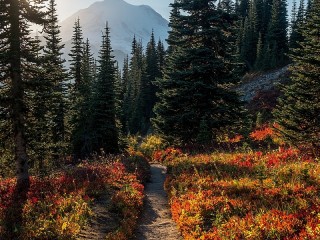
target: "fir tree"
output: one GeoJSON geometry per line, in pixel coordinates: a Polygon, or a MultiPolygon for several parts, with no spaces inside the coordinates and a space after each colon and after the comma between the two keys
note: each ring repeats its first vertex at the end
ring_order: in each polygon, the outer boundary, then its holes
{"type": "Polygon", "coordinates": [[[230,31],[235,23],[233,16],[220,9],[215,6],[212,1],[176,1],[171,5],[173,9],[170,22],[172,28],[169,37],[170,50],[164,74],[164,78],[157,82],[160,89],[159,95],[159,101],[155,107],[156,116],[153,120],[156,130],[167,139],[170,141],[180,141],[185,142],[196,141],[200,131],[201,120],[206,123],[210,133],[212,133],[223,127],[230,125],[236,121],[239,108],[237,95],[229,89],[228,85],[236,82],[233,73],[233,69],[234,65],[230,64],[233,60],[231,56],[234,52],[230,44],[234,44],[229,37],[234,34],[224,34],[230,31]]]}
{"type": "MultiPolygon", "coordinates": [[[[243,25],[239,34],[241,34],[240,40],[239,44],[241,60],[245,62],[249,70],[253,70],[255,67],[257,59],[257,46],[260,34],[262,36],[263,16],[263,2],[260,0],[252,0],[249,5],[248,16],[244,20],[243,25]]],[[[261,42],[264,38],[261,36],[261,42]]]]}
{"type": "Polygon", "coordinates": [[[291,70],[292,71],[291,84],[283,87],[284,96],[280,101],[274,113],[286,139],[293,144],[300,146],[306,145],[314,150],[314,153],[319,157],[319,152],[320,120],[319,116],[320,108],[320,97],[319,99],[320,85],[319,81],[320,77],[320,5],[320,0],[315,0],[312,5],[309,16],[301,29],[302,34],[305,39],[300,45],[300,47],[295,49],[291,56],[293,63],[291,70]]]}
{"type": "Polygon", "coordinates": [[[146,134],[150,127],[150,119],[153,115],[152,111],[155,104],[157,100],[156,95],[157,89],[154,83],[157,77],[160,77],[160,72],[158,58],[157,48],[155,40],[153,30],[151,36],[151,37],[146,49],[146,81],[147,79],[146,86],[146,95],[144,100],[145,102],[145,117],[146,125],[144,129],[142,129],[142,134],[146,134]]]}
{"type": "MultiPolygon", "coordinates": [[[[121,71],[119,67],[118,63],[116,63],[115,74],[115,100],[116,118],[117,128],[120,130],[124,129],[123,128],[122,123],[123,115],[124,115],[122,111],[123,111],[123,107],[124,92],[124,88],[123,84],[121,71]]],[[[122,133],[122,131],[119,131],[119,137],[122,133]]]]}
{"type": "Polygon", "coordinates": [[[88,38],[83,47],[83,55],[81,59],[81,81],[73,92],[73,97],[75,100],[74,104],[73,117],[73,131],[72,136],[73,152],[76,160],[80,158],[82,159],[92,153],[91,145],[90,138],[91,140],[90,123],[91,111],[92,89],[95,78],[94,71],[94,61],[90,45],[88,38]]]}
{"type": "Polygon", "coordinates": [[[255,40],[255,31],[253,25],[251,21],[252,20],[247,17],[246,18],[244,24],[241,49],[241,60],[245,62],[245,63],[249,69],[253,69],[253,65],[255,61],[256,55],[256,44],[257,44],[255,40]]]}
{"type": "Polygon", "coordinates": [[[165,63],[166,52],[163,42],[160,40],[159,40],[157,45],[157,49],[158,63],[159,70],[158,74],[160,74],[156,77],[161,78],[162,78],[162,73],[164,69],[165,63]]]}
{"type": "Polygon", "coordinates": [[[272,16],[272,12],[273,0],[264,0],[263,3],[263,7],[262,24],[261,29],[260,31],[262,35],[263,39],[266,38],[266,37],[270,23],[272,16]]]}
{"type": "Polygon", "coordinates": [[[295,43],[294,34],[297,29],[296,20],[297,22],[297,10],[296,1],[294,1],[293,4],[291,14],[290,31],[289,43],[289,47],[292,48],[292,47],[295,43]]]}
{"type": "Polygon", "coordinates": [[[71,51],[69,55],[72,58],[69,60],[70,64],[70,74],[75,83],[75,88],[77,88],[77,86],[81,81],[81,64],[83,53],[83,42],[82,29],[80,24],[80,20],[79,18],[74,22],[74,27],[72,39],[72,46],[71,51]]]}
{"type": "Polygon", "coordinates": [[[113,60],[112,49],[110,39],[110,33],[108,25],[106,25],[105,32],[103,36],[102,45],[100,51],[98,71],[97,79],[94,86],[93,93],[91,123],[91,131],[93,132],[92,145],[92,150],[95,152],[105,151],[107,153],[113,153],[118,152],[118,130],[116,126],[115,91],[115,61],[113,60]]]}
{"type": "Polygon", "coordinates": [[[128,134],[129,132],[129,128],[128,123],[129,125],[130,107],[131,102],[132,86],[130,81],[129,72],[129,57],[127,56],[124,60],[124,62],[122,72],[123,91],[123,98],[122,113],[123,111],[122,121],[121,119],[123,129],[122,130],[124,134],[128,134]]]}
{"type": "Polygon", "coordinates": [[[12,140],[14,147],[16,170],[18,185],[18,191],[29,184],[28,160],[26,141],[26,102],[25,95],[28,90],[25,85],[33,75],[32,69],[28,69],[28,66],[37,64],[37,53],[34,47],[35,45],[30,37],[29,23],[44,24],[44,20],[45,12],[42,12],[42,8],[45,1],[38,1],[31,4],[27,1],[9,0],[1,0],[0,17],[1,21],[0,40],[0,50],[1,48],[0,61],[1,70],[0,77],[1,82],[0,85],[4,84],[1,88],[3,96],[1,96],[1,104],[5,111],[9,114],[11,130],[6,129],[6,131],[12,133],[12,140]]]}
{"type": "Polygon", "coordinates": [[[51,138],[49,145],[51,145],[52,156],[56,162],[66,151],[65,132],[65,90],[65,82],[67,77],[65,69],[63,67],[64,60],[62,58],[62,50],[64,47],[60,34],[60,27],[58,24],[58,19],[56,11],[56,5],[55,0],[49,0],[49,5],[48,10],[49,14],[48,21],[44,30],[44,37],[46,41],[46,45],[44,49],[44,63],[45,79],[50,85],[49,93],[47,101],[48,103],[47,107],[49,110],[47,114],[50,122],[50,133],[49,138],[51,138]]]}
{"type": "Polygon", "coordinates": [[[145,102],[143,100],[145,96],[146,90],[146,84],[145,63],[145,59],[144,59],[142,43],[137,41],[134,37],[132,45],[132,54],[129,65],[129,85],[128,94],[130,105],[128,111],[128,115],[129,117],[128,122],[129,132],[132,134],[136,134],[140,132],[144,124],[143,110],[145,106],[145,102]]]}
{"type": "Polygon", "coordinates": [[[240,15],[243,19],[248,16],[249,10],[249,0],[240,0],[239,9],[239,11],[238,9],[240,15]]]}
{"type": "Polygon", "coordinates": [[[289,47],[292,49],[299,47],[299,42],[301,42],[304,40],[300,30],[304,23],[305,19],[305,13],[304,4],[304,0],[301,0],[299,6],[298,10],[296,13],[294,6],[295,8],[295,4],[294,4],[291,18],[291,32],[289,42],[289,47]]]}
{"type": "Polygon", "coordinates": [[[180,13],[178,7],[177,0],[175,0],[174,3],[175,4],[171,4],[171,8],[169,25],[170,29],[168,32],[168,39],[166,39],[167,42],[169,46],[168,45],[167,53],[172,55],[173,52],[177,50],[176,47],[178,47],[176,43],[178,42],[180,37],[181,37],[180,29],[181,27],[180,23],[181,19],[180,13]]]}
{"type": "Polygon", "coordinates": [[[255,65],[255,69],[259,70],[263,69],[264,65],[263,64],[264,52],[264,48],[262,39],[262,35],[260,32],[258,41],[257,46],[257,53],[255,65]]]}
{"type": "Polygon", "coordinates": [[[287,29],[288,25],[287,19],[286,0],[274,0],[272,6],[272,13],[271,18],[268,29],[267,38],[266,37],[267,44],[271,50],[271,61],[267,61],[271,64],[267,67],[272,68],[286,64],[288,61],[285,55],[288,51],[287,29]]]}

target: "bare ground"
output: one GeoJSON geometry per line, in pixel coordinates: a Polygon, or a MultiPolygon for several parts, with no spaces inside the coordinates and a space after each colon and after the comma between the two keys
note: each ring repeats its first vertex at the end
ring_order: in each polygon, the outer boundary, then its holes
{"type": "Polygon", "coordinates": [[[182,239],[173,220],[172,220],[167,197],[166,193],[163,187],[165,179],[166,172],[166,168],[158,164],[152,164],[151,167],[151,177],[150,182],[146,186],[145,192],[146,196],[144,210],[141,217],[138,222],[139,225],[135,233],[133,240],[177,240],[182,239]]]}

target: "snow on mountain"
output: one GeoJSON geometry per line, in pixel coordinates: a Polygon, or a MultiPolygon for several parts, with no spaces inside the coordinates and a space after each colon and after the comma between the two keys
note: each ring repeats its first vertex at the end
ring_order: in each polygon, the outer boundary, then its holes
{"type": "MultiPolygon", "coordinates": [[[[136,36],[137,40],[141,39],[144,46],[146,45],[150,38],[152,30],[154,30],[156,40],[161,39],[164,43],[168,33],[168,22],[159,14],[150,7],[145,5],[137,6],[129,4],[123,0],[103,0],[105,1],[96,2],[89,7],[79,11],[60,23],[61,27],[61,36],[65,44],[65,52],[68,53],[70,52],[74,24],[78,17],[80,18],[80,23],[82,27],[84,39],[88,38],[92,46],[92,50],[96,58],[101,45],[102,36],[107,21],[110,29],[111,42],[114,54],[120,65],[121,65],[125,56],[131,52],[131,45],[134,35],[136,36]]],[[[67,53],[64,57],[68,59],[67,53]]]]}

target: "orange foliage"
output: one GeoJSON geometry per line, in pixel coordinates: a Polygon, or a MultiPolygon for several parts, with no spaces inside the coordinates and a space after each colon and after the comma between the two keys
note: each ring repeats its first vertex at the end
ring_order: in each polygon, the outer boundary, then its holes
{"type": "Polygon", "coordinates": [[[240,240],[247,239],[255,240],[276,239],[290,240],[297,239],[320,239],[320,180],[318,176],[320,172],[320,164],[309,159],[305,162],[298,150],[281,148],[277,151],[266,153],[259,152],[231,154],[218,153],[211,155],[199,155],[173,159],[169,164],[171,173],[164,184],[170,198],[172,216],[185,239],[227,240],[232,239],[240,240]]]}
{"type": "Polygon", "coordinates": [[[267,126],[264,127],[260,129],[258,129],[251,133],[250,136],[253,140],[257,141],[261,141],[267,139],[265,138],[270,137],[274,135],[274,133],[273,129],[267,126]]]}

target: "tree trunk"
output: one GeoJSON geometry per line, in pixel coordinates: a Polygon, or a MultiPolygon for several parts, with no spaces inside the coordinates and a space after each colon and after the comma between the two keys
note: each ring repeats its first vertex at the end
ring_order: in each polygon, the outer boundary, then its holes
{"type": "Polygon", "coordinates": [[[11,88],[11,110],[14,135],[15,152],[16,170],[18,185],[24,186],[29,183],[28,158],[26,150],[25,127],[25,120],[24,97],[24,90],[22,76],[21,51],[21,38],[20,21],[19,0],[11,0],[9,16],[10,26],[10,35],[9,39],[10,43],[10,66],[11,88]]]}

